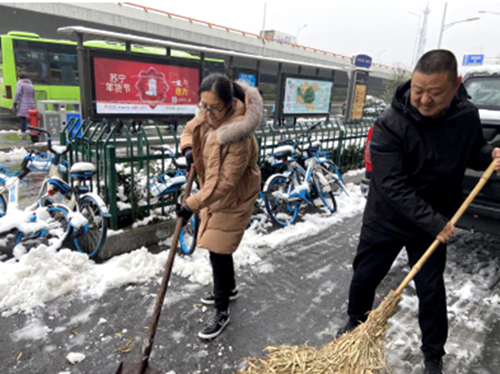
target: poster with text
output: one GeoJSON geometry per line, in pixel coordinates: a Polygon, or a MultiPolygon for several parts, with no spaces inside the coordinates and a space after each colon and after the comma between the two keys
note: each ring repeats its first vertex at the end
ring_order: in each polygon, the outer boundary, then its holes
{"type": "Polygon", "coordinates": [[[355,89],[353,103],[351,114],[351,119],[362,119],[363,117],[363,111],[365,102],[367,87],[366,85],[359,84],[355,86],[355,89]]]}
{"type": "Polygon", "coordinates": [[[94,75],[96,110],[97,114],[145,114],[168,115],[185,115],[194,114],[198,103],[199,79],[199,69],[195,68],[134,61],[94,57],[94,75]]]}
{"type": "Polygon", "coordinates": [[[320,80],[287,77],[285,83],[285,89],[283,110],[283,114],[299,114],[303,115],[312,114],[327,114],[329,113],[333,82],[320,80]]]}

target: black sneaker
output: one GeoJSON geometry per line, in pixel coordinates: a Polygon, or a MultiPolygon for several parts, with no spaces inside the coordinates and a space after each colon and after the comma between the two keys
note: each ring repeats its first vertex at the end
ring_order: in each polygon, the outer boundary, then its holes
{"type": "MultiPolygon", "coordinates": [[[[215,303],[215,297],[213,293],[209,292],[210,293],[206,293],[201,299],[201,302],[206,305],[214,305],[215,303]]],[[[231,290],[229,298],[230,302],[236,300],[239,296],[239,294],[238,289],[234,288],[236,289],[231,290]]]]}
{"type": "Polygon", "coordinates": [[[214,311],[209,318],[203,329],[198,333],[198,336],[203,339],[212,339],[216,337],[220,334],[230,321],[229,315],[229,311],[222,311],[214,310],[214,311]]]}
{"type": "Polygon", "coordinates": [[[428,358],[430,359],[425,359],[424,364],[424,369],[423,374],[443,374],[443,362],[441,358],[428,358]]]}
{"type": "Polygon", "coordinates": [[[360,323],[362,322],[355,319],[350,318],[347,324],[342,327],[337,331],[336,338],[338,338],[342,335],[355,329],[360,323]]]}

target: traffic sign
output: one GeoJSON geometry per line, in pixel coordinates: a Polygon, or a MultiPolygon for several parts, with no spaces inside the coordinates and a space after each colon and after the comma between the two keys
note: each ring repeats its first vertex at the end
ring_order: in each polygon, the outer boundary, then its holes
{"type": "Polygon", "coordinates": [[[484,54],[473,54],[469,55],[464,55],[462,65],[465,66],[479,66],[483,65],[484,59],[484,54]]]}

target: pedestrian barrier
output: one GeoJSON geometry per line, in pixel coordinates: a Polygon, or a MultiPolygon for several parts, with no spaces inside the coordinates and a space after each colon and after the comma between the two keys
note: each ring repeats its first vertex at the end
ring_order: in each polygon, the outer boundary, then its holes
{"type": "MultiPolygon", "coordinates": [[[[159,202],[147,187],[153,182],[153,177],[159,173],[164,174],[170,164],[169,155],[151,151],[150,146],[156,144],[168,144],[179,155],[180,135],[185,126],[162,126],[155,124],[140,126],[138,132],[130,131],[135,128],[132,120],[125,124],[120,121],[113,123],[105,119],[99,122],[94,122],[90,119],[83,120],[81,124],[73,117],[62,128],[60,134],[61,145],[71,140],[72,148],[67,157],[70,165],[79,161],[91,162],[96,168],[96,184],[94,189],[105,201],[109,208],[110,217],[110,227],[114,229],[131,224],[141,218],[149,215],[154,209],[160,209],[163,215],[165,207],[175,204],[177,196],[173,194],[171,199],[163,199],[159,202]],[[121,130],[121,134],[117,134],[117,127],[121,130]]],[[[340,168],[342,172],[352,169],[363,167],[363,156],[366,137],[373,120],[359,120],[346,123],[342,119],[326,121],[313,120],[298,120],[293,126],[273,127],[271,122],[261,124],[256,134],[259,146],[259,163],[264,171],[268,165],[268,157],[272,155],[284,135],[290,138],[303,137],[310,126],[321,121],[311,136],[321,143],[322,148],[340,168]]]]}

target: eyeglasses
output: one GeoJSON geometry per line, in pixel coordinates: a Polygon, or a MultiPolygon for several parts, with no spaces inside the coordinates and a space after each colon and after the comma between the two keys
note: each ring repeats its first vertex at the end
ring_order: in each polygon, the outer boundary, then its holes
{"type": "Polygon", "coordinates": [[[198,108],[203,112],[208,112],[216,115],[221,113],[226,107],[225,105],[221,108],[220,109],[216,108],[211,108],[204,106],[206,105],[200,104],[199,103],[198,108]]]}

